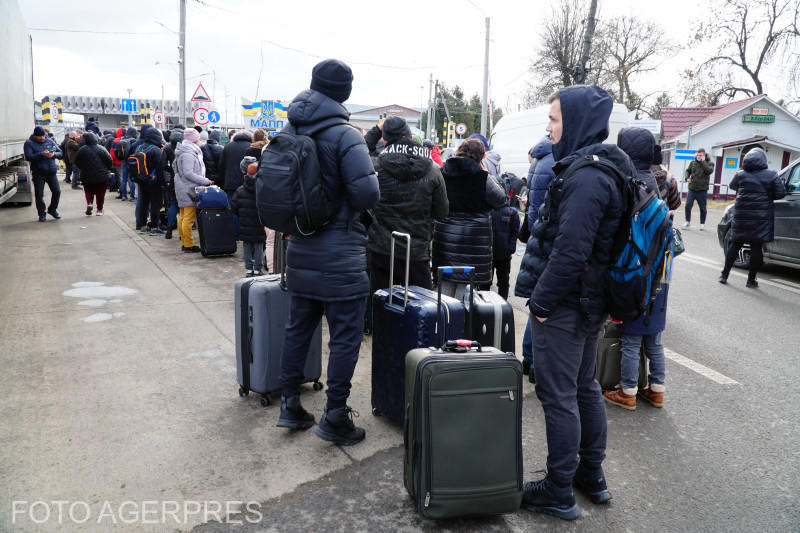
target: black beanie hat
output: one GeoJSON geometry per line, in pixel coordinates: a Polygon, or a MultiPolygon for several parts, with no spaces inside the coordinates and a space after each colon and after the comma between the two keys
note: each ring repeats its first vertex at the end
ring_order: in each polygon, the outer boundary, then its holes
{"type": "Polygon", "coordinates": [[[385,120],[382,126],[382,136],[387,145],[398,142],[404,138],[411,138],[411,132],[406,120],[398,116],[391,116],[385,120]]]}
{"type": "Polygon", "coordinates": [[[349,98],[352,88],[353,75],[350,67],[340,60],[332,59],[328,59],[316,64],[312,71],[312,77],[310,88],[322,93],[336,101],[341,103],[345,101],[349,98]]]}
{"type": "Polygon", "coordinates": [[[33,136],[46,136],[47,132],[44,128],[40,126],[36,126],[33,131],[33,136]]]}
{"type": "Polygon", "coordinates": [[[657,165],[661,165],[663,162],[663,157],[661,145],[656,144],[654,147],[653,159],[652,164],[657,165]]]}

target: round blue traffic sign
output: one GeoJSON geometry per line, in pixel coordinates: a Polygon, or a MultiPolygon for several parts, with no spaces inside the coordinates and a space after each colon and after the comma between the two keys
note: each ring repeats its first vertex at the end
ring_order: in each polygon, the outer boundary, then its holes
{"type": "Polygon", "coordinates": [[[211,123],[215,123],[219,122],[220,118],[220,114],[216,111],[211,111],[208,115],[208,119],[211,123]]]}

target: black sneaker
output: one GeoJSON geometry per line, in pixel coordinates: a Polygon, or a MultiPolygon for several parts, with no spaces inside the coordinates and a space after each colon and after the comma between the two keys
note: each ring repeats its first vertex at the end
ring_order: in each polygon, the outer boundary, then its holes
{"type": "Polygon", "coordinates": [[[170,227],[165,233],[165,239],[172,239],[172,231],[173,231],[170,227]]]}
{"type": "Polygon", "coordinates": [[[758,282],[754,279],[748,279],[746,283],[746,287],[749,288],[758,288],[758,282]]]}
{"type": "Polygon", "coordinates": [[[580,509],[575,500],[573,491],[571,486],[559,487],[547,477],[537,481],[525,483],[522,501],[522,507],[528,510],[546,514],[566,520],[572,520],[580,516],[580,509]]]}
{"type": "Polygon", "coordinates": [[[362,441],[365,437],[365,432],[363,428],[356,427],[352,419],[359,416],[358,412],[347,406],[339,408],[331,409],[326,407],[323,415],[317,427],[315,428],[314,433],[324,440],[347,446],[356,444],[362,441]]]}
{"type": "Polygon", "coordinates": [[[314,416],[304,409],[301,405],[299,395],[287,397],[281,395],[281,403],[280,414],[277,427],[297,429],[307,429],[314,425],[315,421],[314,416]]]}
{"type": "Polygon", "coordinates": [[[529,375],[530,371],[531,363],[530,361],[523,360],[522,364],[523,372],[524,375],[529,375]]]}
{"type": "Polygon", "coordinates": [[[723,273],[720,276],[718,279],[719,283],[723,284],[727,284],[727,280],[728,276],[723,273]]]}
{"type": "Polygon", "coordinates": [[[593,503],[598,504],[606,503],[613,498],[608,489],[602,467],[595,469],[589,469],[580,462],[573,480],[575,486],[588,495],[593,503]]]}
{"type": "Polygon", "coordinates": [[[533,367],[530,370],[528,377],[528,379],[529,383],[534,384],[536,383],[535,375],[535,371],[533,367]]]}
{"type": "Polygon", "coordinates": [[[199,246],[194,245],[196,246],[188,247],[183,246],[181,250],[185,253],[196,253],[201,251],[199,246]]]}
{"type": "Polygon", "coordinates": [[[62,218],[60,214],[59,214],[57,210],[49,210],[46,212],[55,219],[60,219],[62,218]]]}

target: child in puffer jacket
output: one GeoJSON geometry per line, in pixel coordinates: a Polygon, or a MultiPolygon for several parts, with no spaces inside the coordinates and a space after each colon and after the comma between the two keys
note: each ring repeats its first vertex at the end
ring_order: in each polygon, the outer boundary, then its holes
{"type": "Polygon", "coordinates": [[[243,184],[236,189],[231,201],[231,211],[239,217],[240,225],[239,237],[243,244],[243,254],[246,271],[246,277],[250,277],[263,275],[262,271],[266,237],[265,227],[260,222],[256,203],[255,188],[256,176],[258,165],[256,158],[248,155],[241,161],[240,168],[245,174],[243,184]]]}

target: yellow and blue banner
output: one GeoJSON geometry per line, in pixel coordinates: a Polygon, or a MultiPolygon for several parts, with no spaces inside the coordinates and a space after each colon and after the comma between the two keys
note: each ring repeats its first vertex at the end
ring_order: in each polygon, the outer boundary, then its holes
{"type": "Polygon", "coordinates": [[[245,117],[250,117],[249,124],[249,128],[262,128],[275,133],[284,127],[288,113],[288,107],[276,101],[270,100],[264,100],[241,105],[243,109],[242,114],[245,117]]]}

